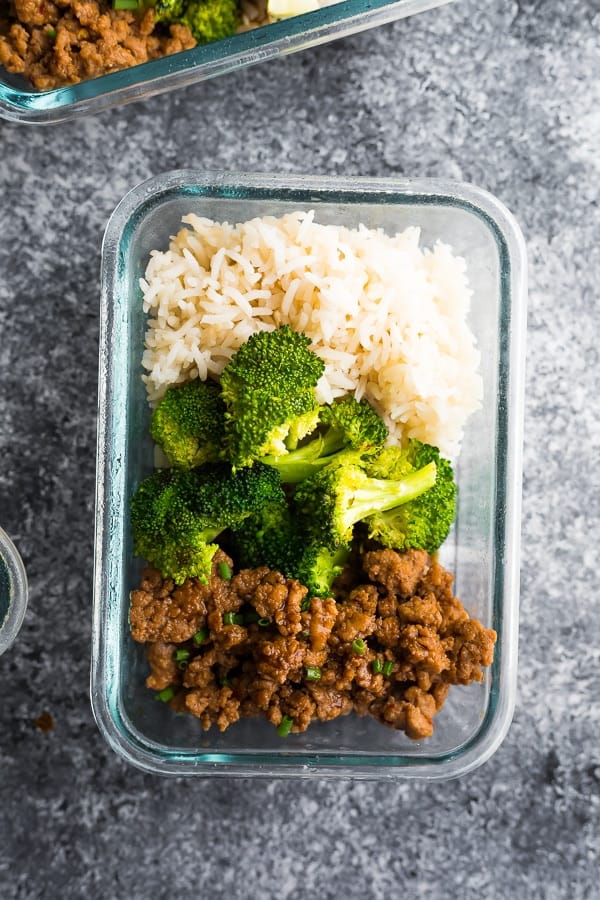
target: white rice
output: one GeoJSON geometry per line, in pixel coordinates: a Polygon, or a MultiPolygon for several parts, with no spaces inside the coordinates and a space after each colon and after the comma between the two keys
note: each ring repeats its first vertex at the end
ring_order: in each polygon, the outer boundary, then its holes
{"type": "Polygon", "coordinates": [[[286,324],[310,336],[313,349],[325,362],[325,372],[317,387],[320,403],[349,393],[368,398],[384,418],[395,441],[411,437],[437,445],[449,458],[457,457],[467,417],[481,405],[482,382],[478,371],[480,356],[467,322],[471,293],[467,282],[465,261],[439,242],[430,250],[420,248],[420,230],[413,226],[394,236],[360,226],[356,229],[316,224],[313,211],[254,219],[234,226],[189,214],[182,218],[186,226],[170,242],[168,251],[153,250],[141,286],[148,319],[143,365],[149,402],[154,406],[170,385],[196,378],[217,378],[236,350],[251,334],[286,324]]]}

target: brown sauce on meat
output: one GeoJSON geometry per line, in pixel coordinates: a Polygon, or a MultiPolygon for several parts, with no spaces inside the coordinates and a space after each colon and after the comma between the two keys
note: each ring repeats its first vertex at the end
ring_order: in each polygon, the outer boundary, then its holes
{"type": "Polygon", "coordinates": [[[130,11],[117,11],[101,0],[11,0],[8,18],[0,23],[0,64],[10,72],[21,74],[38,89],[47,90],[75,83],[194,47],[196,42],[187,26],[177,25],[156,28],[152,8],[141,17],[130,11]]]}
{"type": "MultiPolygon", "coordinates": [[[[109,0],[0,0],[0,65],[12,73],[20,74],[39,90],[48,90],[72,84],[193,48],[197,44],[189,28],[182,24],[155,24],[153,9],[149,9],[142,15],[132,11],[114,10],[109,0]]],[[[266,0],[240,0],[241,20],[238,33],[269,23],[266,0]]]]}
{"type": "Polygon", "coordinates": [[[146,644],[150,671],[146,686],[154,690],[175,689],[170,708],[196,716],[205,730],[216,724],[221,731],[242,717],[261,716],[276,726],[291,718],[293,732],[302,732],[314,721],[328,721],[351,712],[371,716],[417,740],[432,735],[434,715],[441,709],[450,686],[483,680],[483,668],[492,663],[496,633],[470,617],[452,592],[452,576],[424,551],[373,550],[365,553],[358,565],[340,578],[335,599],[308,598],[306,587],[267,568],[244,570],[225,581],[219,574],[219,563],[234,564],[221,550],[215,556],[208,585],[191,578],[178,588],[153,569],[145,569],[140,589],[131,592],[130,629],[135,640],[146,644]]]}

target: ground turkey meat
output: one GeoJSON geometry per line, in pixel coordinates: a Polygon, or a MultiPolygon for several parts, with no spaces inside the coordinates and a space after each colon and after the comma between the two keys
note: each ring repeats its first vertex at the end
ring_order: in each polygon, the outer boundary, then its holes
{"type": "Polygon", "coordinates": [[[196,43],[188,27],[180,24],[155,27],[153,10],[149,9],[141,16],[126,10],[117,11],[101,0],[11,0],[8,20],[0,21],[0,62],[8,71],[22,75],[41,91],[75,83],[194,47],[196,43]]]}
{"type": "MultiPolygon", "coordinates": [[[[22,75],[39,90],[48,90],[72,84],[192,48],[197,42],[186,24],[155,24],[153,9],[148,9],[142,14],[131,11],[112,9],[112,0],[0,0],[0,65],[13,73],[22,75]]],[[[239,0],[240,21],[237,31],[242,32],[270,23],[266,0],[239,0]]]]}
{"type": "Polygon", "coordinates": [[[291,731],[302,732],[314,721],[329,721],[353,711],[361,716],[369,715],[417,740],[431,736],[434,716],[441,709],[451,685],[483,680],[483,668],[492,663],[496,633],[471,618],[452,592],[452,576],[424,551],[410,550],[403,553],[387,550],[369,550],[334,598],[309,598],[306,587],[265,567],[240,572],[227,579],[219,573],[233,571],[233,561],[220,550],[215,556],[208,585],[191,578],[178,587],[151,568],[144,571],[140,588],[131,593],[130,629],[134,640],[146,644],[150,672],[146,686],[158,692],[168,688],[173,711],[192,713],[206,730],[215,724],[222,731],[241,717],[262,716],[276,726],[292,722],[291,731]]]}

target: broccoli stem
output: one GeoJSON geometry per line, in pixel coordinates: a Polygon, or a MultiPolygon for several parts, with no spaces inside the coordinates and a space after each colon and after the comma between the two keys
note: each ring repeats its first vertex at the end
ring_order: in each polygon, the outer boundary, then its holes
{"type": "Polygon", "coordinates": [[[341,430],[331,428],[324,435],[320,435],[297,449],[292,449],[289,453],[278,456],[270,455],[262,458],[261,462],[278,469],[282,482],[291,484],[298,483],[333,462],[337,454],[345,449],[344,436],[341,430]]]}
{"type": "Polygon", "coordinates": [[[199,538],[208,544],[212,543],[225,529],[226,526],[209,529],[205,529],[200,532],[199,538]]]}
{"type": "Polygon", "coordinates": [[[351,502],[342,515],[342,519],[345,527],[350,528],[358,522],[376,513],[391,509],[413,500],[435,485],[437,473],[436,463],[433,462],[399,480],[385,480],[370,478],[367,487],[358,488],[353,493],[351,502]]]}

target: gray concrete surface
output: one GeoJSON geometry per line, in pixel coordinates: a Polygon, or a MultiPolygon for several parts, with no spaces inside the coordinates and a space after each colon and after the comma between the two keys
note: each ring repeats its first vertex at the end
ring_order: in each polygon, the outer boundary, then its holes
{"type": "Polygon", "coordinates": [[[0,896],[5,900],[28,898],[228,898],[433,898],[437,900],[594,900],[600,896],[598,877],[600,834],[600,620],[597,573],[600,513],[599,333],[600,231],[600,5],[597,0],[459,1],[447,7],[146,102],[48,129],[0,123],[0,522],[21,548],[30,579],[30,604],[19,641],[0,661],[0,896]],[[506,741],[491,760],[465,779],[439,784],[169,780],[144,774],[123,764],[102,741],[92,718],[88,697],[91,614],[100,242],[107,217],[125,191],[148,175],[181,166],[335,174],[439,176],[474,182],[498,195],[514,211],[525,233],[531,265],[525,431],[520,671],[516,716],[506,741]],[[46,734],[33,723],[46,710],[56,725],[46,734]]]}

